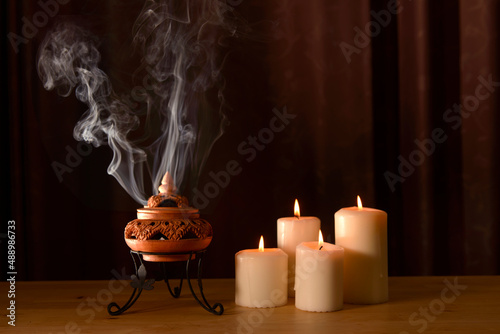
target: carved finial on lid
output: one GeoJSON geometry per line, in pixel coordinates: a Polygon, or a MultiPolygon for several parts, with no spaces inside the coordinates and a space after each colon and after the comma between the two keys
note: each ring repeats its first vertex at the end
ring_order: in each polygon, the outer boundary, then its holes
{"type": "Polygon", "coordinates": [[[158,189],[161,194],[172,195],[177,193],[177,188],[174,183],[174,182],[169,172],[166,172],[161,182],[161,184],[158,189]]]}

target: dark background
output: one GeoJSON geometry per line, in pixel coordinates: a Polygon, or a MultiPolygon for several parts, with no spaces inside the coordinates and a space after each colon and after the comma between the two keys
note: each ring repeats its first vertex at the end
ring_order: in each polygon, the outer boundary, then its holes
{"type": "MultiPolygon", "coordinates": [[[[292,215],[294,198],[299,198],[302,214],[320,217],[325,240],[334,242],[333,214],[340,208],[354,205],[359,194],[366,206],[386,210],[389,216],[389,275],[466,275],[500,273],[499,210],[499,93],[494,86],[488,97],[477,101],[464,116],[448,122],[442,118],[453,105],[474,101],[480,77],[500,82],[498,40],[499,4],[495,1],[400,1],[399,13],[386,18],[368,41],[359,34],[388,7],[388,1],[255,1],[245,0],[227,2],[247,23],[252,33],[233,41],[223,72],[226,83],[224,109],[230,122],[223,136],[216,142],[201,174],[197,189],[203,189],[212,179],[209,172],[220,173],[232,159],[241,166],[241,172],[231,178],[228,187],[222,187],[200,212],[214,227],[214,238],[206,257],[204,272],[205,277],[234,277],[234,254],[241,249],[256,248],[261,233],[268,247],[276,247],[276,218],[292,215]],[[274,108],[297,116],[252,159],[238,151],[238,146],[270,125],[274,108]],[[415,142],[429,139],[434,129],[442,129],[447,140],[436,144],[432,154],[418,161],[418,165],[391,189],[384,174],[388,171],[397,175],[400,161],[423,156],[415,142]],[[341,48],[347,44],[356,48],[348,60],[341,48]]],[[[134,60],[127,51],[133,23],[143,5],[142,1],[71,1],[61,4],[53,17],[16,50],[6,37],[1,49],[6,111],[2,115],[3,154],[7,157],[5,187],[8,198],[2,224],[4,233],[8,220],[15,220],[18,280],[109,279],[113,269],[132,272],[132,263],[122,232],[139,207],[106,171],[112,155],[108,147],[90,148],[73,139],[73,127],[87,108],[72,96],[65,98],[43,88],[36,71],[36,54],[41,41],[54,24],[62,19],[80,23],[100,37],[101,67],[108,74],[115,90],[127,93],[124,82],[134,60]],[[68,150],[80,151],[80,158],[73,161],[74,166],[59,179],[53,167],[54,162],[67,165],[68,150]]],[[[2,36],[21,35],[25,18],[30,21],[42,8],[35,2],[9,0],[1,3],[2,36]]]]}

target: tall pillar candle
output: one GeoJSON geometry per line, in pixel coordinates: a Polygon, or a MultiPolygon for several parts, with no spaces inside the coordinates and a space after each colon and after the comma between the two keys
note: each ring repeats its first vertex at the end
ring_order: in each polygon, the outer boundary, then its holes
{"type": "Polygon", "coordinates": [[[308,241],[318,241],[318,235],[321,223],[319,219],[315,217],[300,217],[300,210],[297,199],[295,200],[294,217],[289,217],[279,218],[277,221],[277,240],[278,248],[282,249],[288,256],[288,296],[292,298],[295,294],[294,288],[295,272],[295,256],[296,248],[300,243],[308,241]]]}
{"type": "Polygon", "coordinates": [[[358,195],[358,206],[341,209],[335,213],[335,244],[344,248],[344,302],[355,304],[374,304],[386,302],[388,298],[388,270],[387,247],[387,212],[371,208],[363,208],[358,195]]]}
{"type": "Polygon", "coordinates": [[[265,249],[263,245],[263,239],[261,236],[261,241],[258,249],[250,249],[239,251],[235,256],[235,304],[242,306],[256,308],[265,308],[281,306],[287,304],[287,287],[288,255],[279,248],[265,249]]]}
{"type": "Polygon", "coordinates": [[[297,246],[296,253],[295,303],[296,308],[306,311],[319,312],[329,312],[342,309],[343,305],[343,274],[344,252],[342,247],[328,243],[321,243],[321,239],[320,242],[304,242],[297,246]]]}

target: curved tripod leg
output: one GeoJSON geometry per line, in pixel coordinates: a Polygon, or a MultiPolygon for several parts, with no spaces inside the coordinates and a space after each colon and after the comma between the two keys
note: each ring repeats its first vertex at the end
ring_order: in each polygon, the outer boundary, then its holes
{"type": "Polygon", "coordinates": [[[145,281],[146,274],[146,270],[144,264],[143,264],[141,255],[131,250],[131,254],[136,272],[136,275],[132,275],[132,281],[130,284],[134,289],[128,301],[121,307],[115,302],[110,303],[107,308],[109,315],[119,315],[130,308],[134,304],[141,294],[143,289],[148,290],[153,289],[154,280],[145,281]],[[137,266],[137,262],[132,254],[136,254],[138,258],[140,263],[139,267],[137,266]],[[111,310],[116,307],[115,311],[111,310]]]}
{"type": "Polygon", "coordinates": [[[213,314],[218,315],[222,315],[224,311],[223,305],[219,303],[215,303],[212,307],[209,303],[204,295],[201,276],[202,268],[201,263],[202,265],[202,259],[203,255],[199,252],[197,277],[198,285],[199,289],[202,300],[200,300],[194,291],[190,281],[189,270],[191,258],[191,254],[186,263],[186,275],[189,287],[191,292],[193,296],[196,300],[204,309],[213,314]]]}
{"type": "Polygon", "coordinates": [[[167,285],[168,288],[170,293],[174,298],[178,298],[180,295],[182,289],[183,279],[185,277],[181,276],[179,286],[174,288],[172,291],[167,274],[166,265],[165,263],[162,263],[161,266],[164,280],[167,285]]]}

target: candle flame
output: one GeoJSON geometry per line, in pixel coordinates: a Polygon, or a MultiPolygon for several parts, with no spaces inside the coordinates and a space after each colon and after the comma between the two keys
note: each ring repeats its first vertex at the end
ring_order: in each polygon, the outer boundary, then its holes
{"type": "Polygon", "coordinates": [[[295,199],[294,210],[294,216],[298,218],[300,218],[300,210],[299,206],[298,201],[299,200],[295,199]]]}
{"type": "Polygon", "coordinates": [[[357,203],[358,209],[363,209],[362,202],[359,195],[357,197],[357,203]]]}
{"type": "Polygon", "coordinates": [[[318,246],[320,250],[323,246],[324,240],[323,241],[323,236],[321,230],[319,230],[318,245],[318,246]]]}
{"type": "Polygon", "coordinates": [[[262,234],[260,239],[259,246],[259,252],[264,252],[264,242],[262,234]]]}

